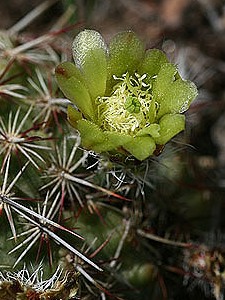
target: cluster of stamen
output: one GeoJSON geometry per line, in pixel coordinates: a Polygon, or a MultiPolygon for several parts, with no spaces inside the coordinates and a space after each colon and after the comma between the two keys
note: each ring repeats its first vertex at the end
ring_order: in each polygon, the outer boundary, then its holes
{"type": "Polygon", "coordinates": [[[113,92],[110,96],[106,97],[100,97],[97,99],[98,109],[98,118],[100,121],[100,125],[103,130],[121,132],[119,133],[135,135],[138,130],[148,125],[148,116],[151,102],[152,98],[151,89],[151,85],[144,82],[145,77],[146,79],[146,74],[141,76],[136,73],[132,76],[127,73],[120,78],[113,76],[115,80],[119,80],[120,82],[114,86],[113,92]]]}

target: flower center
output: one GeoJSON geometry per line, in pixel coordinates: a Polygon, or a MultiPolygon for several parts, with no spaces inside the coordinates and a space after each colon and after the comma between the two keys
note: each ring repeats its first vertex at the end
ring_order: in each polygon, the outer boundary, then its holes
{"type": "Polygon", "coordinates": [[[151,85],[144,82],[145,77],[146,79],[146,74],[142,75],[142,76],[136,73],[131,77],[127,72],[120,79],[113,75],[114,79],[121,81],[115,85],[113,91],[111,95],[107,97],[97,97],[98,113],[98,117],[100,121],[100,126],[103,130],[110,131],[116,131],[124,134],[128,134],[135,135],[137,131],[144,127],[149,125],[148,120],[149,111],[152,98],[151,89],[151,85]]]}

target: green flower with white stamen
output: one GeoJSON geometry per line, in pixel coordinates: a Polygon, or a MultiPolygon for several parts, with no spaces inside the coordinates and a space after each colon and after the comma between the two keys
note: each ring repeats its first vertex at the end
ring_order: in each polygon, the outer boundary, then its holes
{"type": "Polygon", "coordinates": [[[99,126],[105,131],[115,131],[119,133],[128,134],[134,136],[139,129],[148,125],[148,116],[150,112],[151,97],[150,88],[150,84],[145,84],[143,80],[147,75],[139,76],[138,74],[134,74],[134,76],[131,76],[127,73],[122,75],[122,78],[118,78],[114,76],[114,80],[121,81],[115,87],[111,95],[107,97],[99,97],[96,102],[99,109],[98,114],[99,126]]]}
{"type": "Polygon", "coordinates": [[[74,105],[68,106],[68,117],[70,122],[80,133],[83,147],[98,152],[123,153],[134,156],[137,160],[143,160],[154,154],[157,145],[163,145],[185,128],[185,117],[183,113],[188,109],[190,104],[197,95],[197,88],[192,82],[183,80],[180,76],[176,66],[168,61],[164,53],[157,49],[145,50],[143,44],[132,31],[118,33],[107,46],[101,35],[93,30],[84,30],[77,35],[73,43],[73,55],[75,63],[65,62],[56,67],[56,77],[59,85],[64,94],[74,105]]]}

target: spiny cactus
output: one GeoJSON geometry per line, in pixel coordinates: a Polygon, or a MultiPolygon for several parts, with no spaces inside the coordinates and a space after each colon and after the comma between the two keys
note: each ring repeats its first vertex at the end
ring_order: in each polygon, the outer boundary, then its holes
{"type": "MultiPolygon", "coordinates": [[[[49,32],[31,39],[21,34],[33,17],[26,17],[10,29],[0,31],[0,213],[0,300],[63,299],[187,299],[192,295],[199,295],[199,300],[206,297],[222,300],[224,291],[224,261],[223,238],[217,237],[208,241],[202,236],[211,229],[210,215],[217,198],[204,187],[191,184],[197,181],[189,164],[196,158],[190,154],[191,146],[185,136],[185,113],[198,94],[195,84],[180,75],[179,65],[170,62],[164,52],[158,49],[145,50],[145,46],[133,31],[120,32],[107,44],[99,32],[88,29],[78,31],[74,40],[60,35],[66,30],[55,27],[49,32]],[[59,37],[66,48],[58,44],[59,37]]],[[[28,15],[34,17],[56,1],[48,1],[28,15]]],[[[65,26],[71,16],[69,8],[58,23],[65,26]]]]}

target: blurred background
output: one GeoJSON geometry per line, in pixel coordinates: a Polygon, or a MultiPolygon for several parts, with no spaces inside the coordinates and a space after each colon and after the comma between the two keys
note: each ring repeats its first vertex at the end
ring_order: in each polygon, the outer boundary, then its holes
{"type": "MultiPolygon", "coordinates": [[[[170,168],[162,176],[174,179],[179,183],[176,188],[169,186],[167,181],[156,182],[152,199],[159,203],[166,217],[162,220],[162,213],[157,220],[155,228],[157,234],[166,234],[170,224],[176,224],[174,232],[182,239],[183,235],[186,242],[189,234],[200,243],[207,243],[207,236],[218,231],[222,237],[222,252],[224,256],[225,224],[224,212],[225,186],[225,2],[220,0],[60,0],[41,1],[37,0],[8,0],[0,2],[0,30],[6,30],[21,26],[20,33],[20,39],[28,40],[45,34],[51,31],[57,31],[60,47],[63,48],[67,57],[71,56],[70,48],[73,37],[84,28],[97,29],[108,42],[114,34],[123,30],[133,30],[144,40],[148,48],[155,47],[163,50],[173,62],[177,64],[183,78],[191,80],[198,86],[199,95],[192,105],[187,115],[187,127],[185,133],[185,150],[180,155],[179,162],[175,158],[172,162],[174,168],[180,169],[180,162],[185,161],[182,172],[178,171],[180,177],[176,179],[174,174],[171,175],[170,168]],[[20,20],[23,20],[22,24],[27,24],[24,18],[33,19],[27,26],[20,25],[20,20]],[[37,13],[29,15],[30,10],[37,8],[37,13]]],[[[168,299],[194,299],[190,297],[205,299],[204,295],[197,292],[191,295],[181,288],[174,297],[169,295],[168,299]]],[[[165,250],[165,264],[176,265],[176,255],[165,250]],[[167,259],[171,254],[171,260],[167,259]]],[[[182,287],[182,281],[169,275],[164,280],[177,287],[177,281],[182,287]]],[[[223,257],[223,270],[221,270],[223,281],[221,292],[224,288],[224,279],[225,261],[223,257]]],[[[218,240],[214,235],[210,243],[216,245],[218,240]]],[[[155,218],[150,206],[150,219],[155,218]]],[[[155,227],[153,220],[151,226],[155,227]]],[[[182,148],[182,144],[176,146],[182,148]]],[[[217,300],[223,299],[218,296],[217,300]]]]}
{"type": "Polygon", "coordinates": [[[47,1],[35,0],[10,0],[0,2],[0,28],[4,29],[8,29],[14,25],[23,17],[33,9],[44,4],[49,7],[26,27],[23,32],[32,33],[37,35],[46,33],[53,28],[55,23],[64,15],[68,22],[64,24],[65,28],[69,24],[78,24],[74,29],[67,31],[67,34],[72,37],[80,30],[85,27],[99,30],[107,41],[112,35],[121,30],[133,30],[144,39],[148,47],[155,47],[163,49],[170,57],[173,60],[178,62],[183,76],[195,81],[195,82],[201,90],[202,97],[204,101],[214,98],[221,112],[221,102],[224,98],[225,46],[225,4],[223,0],[120,0],[115,1],[109,0],[51,0],[47,1]]]}
{"type": "Polygon", "coordinates": [[[0,26],[2,30],[12,28],[32,10],[36,8],[39,13],[30,16],[31,22],[20,31],[20,38],[25,39],[33,38],[57,29],[63,28],[58,38],[68,57],[71,56],[71,41],[78,31],[87,28],[99,30],[107,41],[117,32],[123,30],[134,30],[145,42],[148,48],[154,47],[164,50],[172,62],[177,63],[180,72],[184,78],[194,81],[199,90],[199,96],[192,105],[188,115],[187,130],[188,141],[195,149],[193,154],[201,166],[206,169],[207,173],[214,185],[223,189],[225,185],[225,117],[224,113],[225,107],[225,3],[221,0],[121,0],[114,1],[110,0],[50,0],[46,1],[36,0],[9,0],[0,2],[0,26]],[[209,175],[212,170],[213,176],[209,175]]]}

